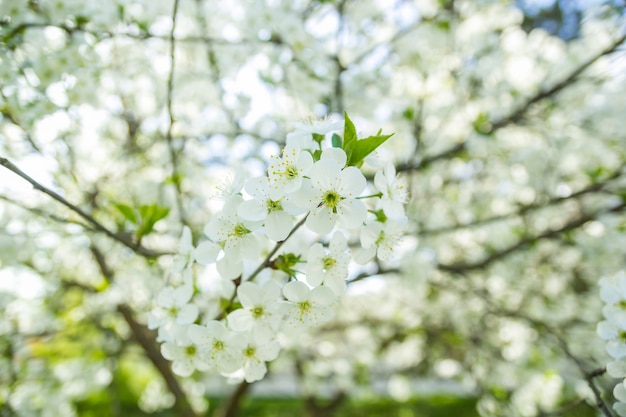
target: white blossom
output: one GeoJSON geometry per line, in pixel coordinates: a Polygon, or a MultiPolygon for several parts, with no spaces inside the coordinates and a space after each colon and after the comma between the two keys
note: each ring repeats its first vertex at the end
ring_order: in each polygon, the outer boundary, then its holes
{"type": "Polygon", "coordinates": [[[339,296],[345,291],[346,285],[345,281],[347,277],[350,255],[345,236],[340,232],[335,232],[329,244],[328,253],[320,243],[314,244],[309,250],[307,258],[306,280],[311,286],[316,287],[322,284],[332,289],[335,295],[339,296]]]}
{"type": "Polygon", "coordinates": [[[328,321],[333,317],[334,312],[331,306],[336,301],[336,297],[330,288],[322,286],[311,289],[303,282],[296,281],[292,281],[283,286],[283,294],[290,303],[287,314],[286,323],[290,328],[313,327],[328,321]]]}
{"type": "Polygon", "coordinates": [[[364,191],[366,184],[366,180],[360,170],[354,167],[345,167],[347,157],[343,150],[336,148],[330,148],[323,152],[320,160],[315,163],[310,172],[310,178],[303,186],[300,193],[296,196],[297,202],[310,210],[306,223],[309,229],[319,234],[325,234],[330,232],[337,222],[349,229],[354,229],[361,226],[367,217],[367,209],[363,202],[356,198],[364,191]]]}
{"type": "Polygon", "coordinates": [[[395,166],[390,163],[385,166],[384,170],[379,171],[375,174],[374,183],[377,189],[381,192],[382,196],[378,203],[377,208],[383,210],[386,216],[395,219],[400,219],[405,217],[404,206],[408,199],[408,187],[405,180],[396,176],[395,166]]]}

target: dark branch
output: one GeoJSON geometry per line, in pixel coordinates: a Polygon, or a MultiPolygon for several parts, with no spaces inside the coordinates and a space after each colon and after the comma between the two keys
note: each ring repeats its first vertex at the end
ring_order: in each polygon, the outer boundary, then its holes
{"type": "Polygon", "coordinates": [[[477,220],[470,223],[463,224],[459,224],[437,228],[421,230],[419,236],[428,236],[441,234],[455,231],[461,229],[476,227],[500,221],[522,216],[530,212],[548,207],[592,193],[604,191],[611,181],[621,177],[624,173],[619,169],[603,181],[594,183],[573,193],[566,197],[554,197],[543,203],[534,204],[523,206],[515,212],[499,215],[477,220]]]}
{"type": "Polygon", "coordinates": [[[567,223],[562,227],[557,229],[549,230],[535,236],[528,237],[521,239],[516,243],[504,249],[498,251],[479,261],[465,263],[463,262],[451,264],[439,264],[438,268],[443,271],[462,274],[471,271],[483,269],[495,262],[508,256],[541,240],[555,238],[566,232],[576,229],[588,222],[595,219],[603,214],[622,211],[626,207],[626,203],[622,202],[617,206],[607,209],[597,211],[591,214],[583,215],[567,223]]]}
{"type": "Polygon", "coordinates": [[[103,233],[112,239],[121,243],[132,250],[139,255],[149,258],[154,258],[165,254],[148,249],[136,242],[123,235],[113,232],[96,220],[94,217],[70,202],[60,195],[52,190],[42,185],[24,172],[6,158],[0,157],[0,165],[21,177],[28,182],[37,190],[49,196],[69,209],[77,214],[85,220],[97,231],[103,233]]]}
{"type": "MultiPolygon", "coordinates": [[[[192,409],[186,396],[171,369],[168,361],[161,355],[156,338],[156,333],[150,330],[136,320],[133,311],[128,305],[122,304],[117,306],[117,311],[121,314],[128,325],[135,340],[142,348],[149,359],[163,378],[169,390],[175,396],[175,407],[182,417],[197,417],[196,413],[192,409]]],[[[107,263],[104,255],[98,247],[92,244],[90,248],[96,262],[103,277],[109,282],[114,281],[114,273],[107,263]]]]}

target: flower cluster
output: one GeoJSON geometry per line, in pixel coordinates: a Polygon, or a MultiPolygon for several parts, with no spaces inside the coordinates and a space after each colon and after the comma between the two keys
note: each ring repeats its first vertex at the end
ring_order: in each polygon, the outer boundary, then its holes
{"type": "Polygon", "coordinates": [[[597,327],[598,334],[602,339],[606,341],[606,350],[613,360],[607,364],[606,368],[609,375],[616,378],[620,378],[623,380],[614,388],[614,395],[617,400],[613,407],[616,412],[621,416],[626,416],[626,271],[621,271],[612,276],[605,277],[600,280],[600,295],[605,304],[603,309],[603,313],[605,320],[600,322],[597,327]]]}
{"type": "Polygon", "coordinates": [[[346,117],[343,139],[335,133],[330,141],[327,135],[342,125],[329,119],[303,124],[289,134],[282,155],[270,158],[266,176],[251,178],[227,196],[222,209],[204,228],[205,239],[194,247],[190,229],[185,228],[181,239],[179,253],[171,271],[181,277],[182,285],[165,287],[158,296],[149,320],[149,327],[158,331],[163,356],[173,362],[173,370],[180,376],[190,376],[195,370],[219,372],[235,381],[244,380],[250,382],[261,379],[267,371],[266,362],[274,360],[279,354],[278,334],[294,334],[332,319],[339,297],[344,293],[351,260],[350,239],[355,233],[353,243],[362,245],[354,259],[363,265],[377,255],[382,261],[388,257],[399,239],[406,221],[404,206],[407,200],[406,184],[397,177],[392,164],[375,175],[374,183],[370,185],[360,169],[366,157],[391,135],[379,135],[357,140],[353,123],[346,117]],[[202,308],[198,298],[204,295],[194,280],[194,264],[213,265],[222,283],[228,282],[211,302],[215,306],[202,308]],[[301,253],[281,252],[282,244],[304,225],[315,238],[301,253]],[[275,274],[260,274],[267,268],[275,274]]]}

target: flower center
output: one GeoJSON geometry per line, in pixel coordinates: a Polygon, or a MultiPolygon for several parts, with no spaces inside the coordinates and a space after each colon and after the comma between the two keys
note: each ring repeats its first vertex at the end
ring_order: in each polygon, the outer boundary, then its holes
{"type": "Polygon", "coordinates": [[[239,237],[241,237],[251,232],[248,230],[243,224],[239,223],[237,224],[236,224],[230,236],[239,237]]]}
{"type": "Polygon", "coordinates": [[[298,177],[298,170],[296,166],[292,165],[291,165],[287,167],[285,171],[285,176],[290,180],[295,178],[298,177]]]}
{"type": "Polygon", "coordinates": [[[268,199],[267,202],[268,213],[269,212],[279,211],[284,210],[280,201],[276,201],[268,199]]]}
{"type": "Polygon", "coordinates": [[[214,351],[220,351],[224,350],[225,346],[223,341],[219,340],[215,340],[212,346],[214,351]]]}
{"type": "Polygon", "coordinates": [[[331,256],[327,256],[322,259],[322,263],[325,270],[329,270],[331,268],[335,265],[337,261],[332,257],[331,256]]]}
{"type": "Polygon", "coordinates": [[[333,213],[337,213],[337,208],[336,208],[339,203],[339,202],[344,199],[335,191],[331,190],[325,193],[322,199],[322,203],[333,211],[333,213]]]}
{"type": "Polygon", "coordinates": [[[248,346],[243,352],[244,356],[245,356],[250,358],[255,356],[256,352],[256,348],[252,346],[248,346]]]}
{"type": "Polygon", "coordinates": [[[187,356],[194,356],[196,353],[196,347],[192,345],[185,347],[185,352],[187,356]]]}
{"type": "Polygon", "coordinates": [[[262,317],[264,312],[263,307],[254,307],[251,311],[253,318],[257,319],[261,317],[262,317]]]}
{"type": "Polygon", "coordinates": [[[301,315],[303,315],[310,312],[312,307],[312,305],[309,301],[298,302],[298,307],[300,311],[301,315]]]}

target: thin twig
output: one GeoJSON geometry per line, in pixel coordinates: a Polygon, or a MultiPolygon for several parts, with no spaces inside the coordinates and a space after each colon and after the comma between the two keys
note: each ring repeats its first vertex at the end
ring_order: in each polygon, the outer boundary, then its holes
{"type": "Polygon", "coordinates": [[[420,236],[429,236],[442,234],[468,228],[476,227],[500,221],[522,216],[526,213],[545,208],[591,193],[604,191],[610,182],[621,177],[625,174],[621,167],[602,182],[593,183],[565,197],[554,197],[543,203],[533,204],[523,206],[517,211],[505,214],[499,215],[477,220],[469,223],[422,230],[419,233],[420,236]]]}
{"type": "Polygon", "coordinates": [[[172,25],[169,38],[170,46],[170,69],[167,82],[166,101],[166,109],[168,117],[168,127],[166,133],[166,139],[170,156],[170,160],[172,167],[172,178],[176,194],[175,198],[180,220],[183,225],[187,225],[186,217],[183,203],[177,151],[174,146],[173,135],[173,127],[175,120],[173,110],[173,96],[175,71],[176,43],[175,34],[179,4],[179,0],[174,0],[172,15],[172,25]]]}
{"type": "Polygon", "coordinates": [[[21,177],[28,182],[37,190],[49,196],[80,216],[90,224],[99,232],[103,233],[112,239],[121,243],[132,250],[139,255],[148,258],[154,258],[166,254],[148,249],[144,247],[140,244],[131,240],[127,237],[121,234],[115,233],[103,225],[92,216],[80,208],[70,202],[54,191],[42,185],[24,172],[6,158],[0,157],[0,165],[21,177]]]}
{"type": "Polygon", "coordinates": [[[582,215],[576,219],[570,221],[560,228],[556,229],[548,230],[535,236],[520,239],[517,243],[513,244],[506,248],[493,253],[493,254],[481,260],[473,262],[462,262],[451,264],[438,264],[437,268],[443,271],[455,273],[464,273],[470,271],[483,269],[495,262],[541,240],[555,238],[566,232],[576,229],[588,222],[595,219],[603,214],[619,212],[626,208],[626,203],[623,202],[618,205],[611,208],[599,210],[591,214],[582,215]]]}
{"type": "MultiPolygon", "coordinates": [[[[573,84],[585,70],[602,57],[612,53],[626,40],[626,36],[622,36],[614,42],[608,47],[600,51],[572,71],[560,81],[548,88],[541,90],[534,95],[526,99],[526,101],[518,107],[510,112],[507,116],[497,119],[493,119],[488,122],[489,128],[485,133],[492,134],[497,130],[510,124],[518,122],[528,111],[534,104],[542,100],[552,97],[573,84]]],[[[452,145],[447,149],[437,154],[425,157],[416,163],[409,163],[401,164],[396,167],[397,172],[410,171],[425,168],[431,164],[438,161],[448,159],[464,152],[467,148],[467,141],[452,145]]]]}

